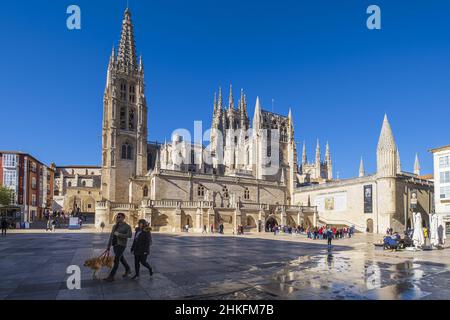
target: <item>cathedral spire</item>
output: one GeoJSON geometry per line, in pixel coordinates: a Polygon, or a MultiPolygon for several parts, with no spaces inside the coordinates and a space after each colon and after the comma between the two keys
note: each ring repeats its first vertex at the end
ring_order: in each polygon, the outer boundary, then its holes
{"type": "Polygon", "coordinates": [[[330,147],[328,142],[327,140],[326,146],[326,150],[325,161],[327,168],[327,178],[328,180],[332,180],[333,172],[333,167],[331,158],[330,147]]]}
{"type": "Polygon", "coordinates": [[[217,101],[218,105],[217,104],[218,108],[222,110],[223,108],[223,104],[222,91],[221,87],[219,87],[219,91],[218,102],[217,101]]]}
{"type": "Polygon", "coordinates": [[[361,156],[360,164],[359,169],[359,177],[364,177],[365,175],[365,170],[364,166],[363,157],[361,156]]]}
{"type": "Polygon", "coordinates": [[[143,72],[142,73],[144,72],[144,68],[143,59],[142,55],[140,55],[139,60],[139,71],[143,72]]]}
{"type": "Polygon", "coordinates": [[[306,147],[306,143],[304,140],[303,144],[302,157],[302,165],[306,165],[307,163],[307,156],[306,147]]]}
{"type": "Polygon", "coordinates": [[[387,115],[385,115],[377,147],[377,175],[384,177],[391,177],[395,176],[398,172],[397,157],[397,148],[390,124],[388,120],[387,115]]]}
{"type": "Polygon", "coordinates": [[[234,109],[234,102],[233,93],[232,84],[230,84],[229,102],[228,108],[230,109],[234,109]]]}
{"type": "Polygon", "coordinates": [[[119,66],[125,69],[130,70],[137,70],[137,62],[136,55],[134,34],[133,25],[131,19],[131,13],[128,7],[125,11],[122,26],[121,36],[118,53],[118,59],[119,66]]]}
{"type": "Polygon", "coordinates": [[[399,150],[397,147],[396,152],[396,171],[397,173],[401,173],[402,171],[401,164],[401,160],[399,150]]]}
{"type": "Polygon", "coordinates": [[[316,165],[318,162],[320,165],[321,154],[320,150],[320,146],[319,139],[317,139],[316,151],[316,155],[315,157],[316,161],[316,165]]]}
{"type": "Polygon", "coordinates": [[[326,144],[326,153],[325,157],[327,162],[331,160],[330,149],[328,141],[326,144]]]}
{"type": "Polygon", "coordinates": [[[214,101],[213,105],[214,115],[216,114],[217,110],[217,92],[214,92],[214,101]]]}
{"type": "Polygon", "coordinates": [[[260,128],[261,108],[261,104],[260,101],[259,96],[257,96],[256,101],[254,114],[253,121],[253,130],[261,129],[260,128]]]}
{"type": "Polygon", "coordinates": [[[414,170],[414,174],[419,176],[420,174],[421,167],[420,164],[417,152],[415,156],[414,170]]]}

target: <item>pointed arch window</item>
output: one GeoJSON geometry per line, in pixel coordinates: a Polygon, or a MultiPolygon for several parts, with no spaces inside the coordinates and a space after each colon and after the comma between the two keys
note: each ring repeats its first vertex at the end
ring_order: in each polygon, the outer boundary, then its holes
{"type": "Polygon", "coordinates": [[[126,97],[127,85],[125,80],[122,80],[120,83],[120,97],[122,101],[126,101],[126,97]]]}
{"type": "Polygon", "coordinates": [[[250,198],[250,192],[248,188],[246,187],[244,191],[244,198],[245,200],[249,200],[250,198]]]}
{"type": "Polygon", "coordinates": [[[227,199],[229,198],[229,194],[227,186],[224,186],[222,190],[223,192],[223,196],[226,200],[227,199]]]}
{"type": "Polygon", "coordinates": [[[134,103],[136,102],[136,88],[134,83],[132,83],[129,87],[129,102],[134,103]]]}
{"type": "Polygon", "coordinates": [[[113,151],[111,151],[111,166],[113,166],[114,168],[115,164],[115,152],[113,151]]]}
{"type": "Polygon", "coordinates": [[[125,130],[126,128],[126,108],[125,106],[121,106],[120,111],[120,128],[121,130],[125,130]]]}
{"type": "Polygon", "coordinates": [[[130,131],[134,131],[135,125],[135,110],[130,108],[129,112],[128,123],[128,128],[130,131]]]}
{"type": "Polygon", "coordinates": [[[198,187],[198,196],[200,197],[204,197],[205,193],[205,187],[201,184],[199,184],[198,187]]]}
{"type": "Polygon", "coordinates": [[[130,143],[126,142],[126,143],[122,145],[121,151],[121,155],[122,159],[128,160],[132,160],[134,158],[132,157],[133,151],[133,147],[130,143]]]}
{"type": "Polygon", "coordinates": [[[147,186],[145,185],[143,189],[143,195],[144,199],[146,197],[148,197],[148,191],[149,191],[147,186]]]}

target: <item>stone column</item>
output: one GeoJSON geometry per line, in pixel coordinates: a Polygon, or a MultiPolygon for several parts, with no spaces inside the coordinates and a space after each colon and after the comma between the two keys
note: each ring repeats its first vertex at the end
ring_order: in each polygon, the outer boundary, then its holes
{"type": "Polygon", "coordinates": [[[314,212],[313,219],[313,227],[317,227],[318,217],[317,212],[314,212]]]}
{"type": "Polygon", "coordinates": [[[176,208],[174,211],[174,221],[173,232],[180,232],[183,230],[182,221],[182,216],[181,205],[182,204],[178,203],[176,208]]]}
{"type": "Polygon", "coordinates": [[[196,232],[202,232],[202,226],[203,210],[199,208],[197,208],[196,216],[195,231],[196,232]]]}
{"type": "Polygon", "coordinates": [[[207,232],[210,233],[211,231],[211,225],[214,224],[215,226],[215,210],[213,208],[209,208],[208,211],[208,221],[207,232]]]}
{"type": "Polygon", "coordinates": [[[285,226],[287,225],[286,212],[284,205],[283,207],[282,205],[280,214],[281,216],[281,222],[280,220],[281,225],[285,226]]]}
{"type": "Polygon", "coordinates": [[[237,235],[238,226],[242,224],[242,218],[241,211],[239,207],[237,207],[234,213],[234,231],[237,235]]]}

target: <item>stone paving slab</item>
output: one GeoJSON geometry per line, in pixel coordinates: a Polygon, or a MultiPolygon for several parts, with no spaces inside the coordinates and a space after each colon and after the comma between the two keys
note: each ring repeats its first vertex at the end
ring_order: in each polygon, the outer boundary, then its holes
{"type": "MultiPolygon", "coordinates": [[[[156,272],[152,278],[142,266],[140,280],[122,279],[123,267],[119,268],[117,280],[111,284],[92,278],[92,272],[83,266],[85,260],[103,253],[109,234],[82,232],[45,232],[26,230],[22,232],[18,231],[0,238],[0,269],[2,273],[0,280],[0,299],[103,300],[177,299],[369,299],[450,299],[450,249],[418,252],[390,252],[374,250],[373,241],[380,241],[378,236],[356,235],[353,239],[335,240],[331,248],[322,240],[312,240],[296,236],[275,236],[271,234],[251,234],[246,236],[181,234],[153,234],[154,243],[149,260],[156,272]],[[66,286],[66,267],[73,264],[81,267],[82,290],[68,290],[66,286]]],[[[132,267],[134,261],[128,247],[125,256],[132,267]]],[[[108,270],[101,270],[100,276],[105,277],[108,270]]]]}

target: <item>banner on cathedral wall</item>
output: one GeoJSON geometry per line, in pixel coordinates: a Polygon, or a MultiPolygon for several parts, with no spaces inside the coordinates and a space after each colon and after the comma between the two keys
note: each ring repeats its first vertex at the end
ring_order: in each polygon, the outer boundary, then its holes
{"type": "Polygon", "coordinates": [[[373,213],[373,186],[371,185],[366,185],[362,188],[364,188],[364,213],[373,213]]]}
{"type": "Polygon", "coordinates": [[[347,210],[347,192],[339,192],[337,193],[333,193],[321,195],[317,196],[314,201],[317,208],[319,212],[341,212],[347,210]]]}

